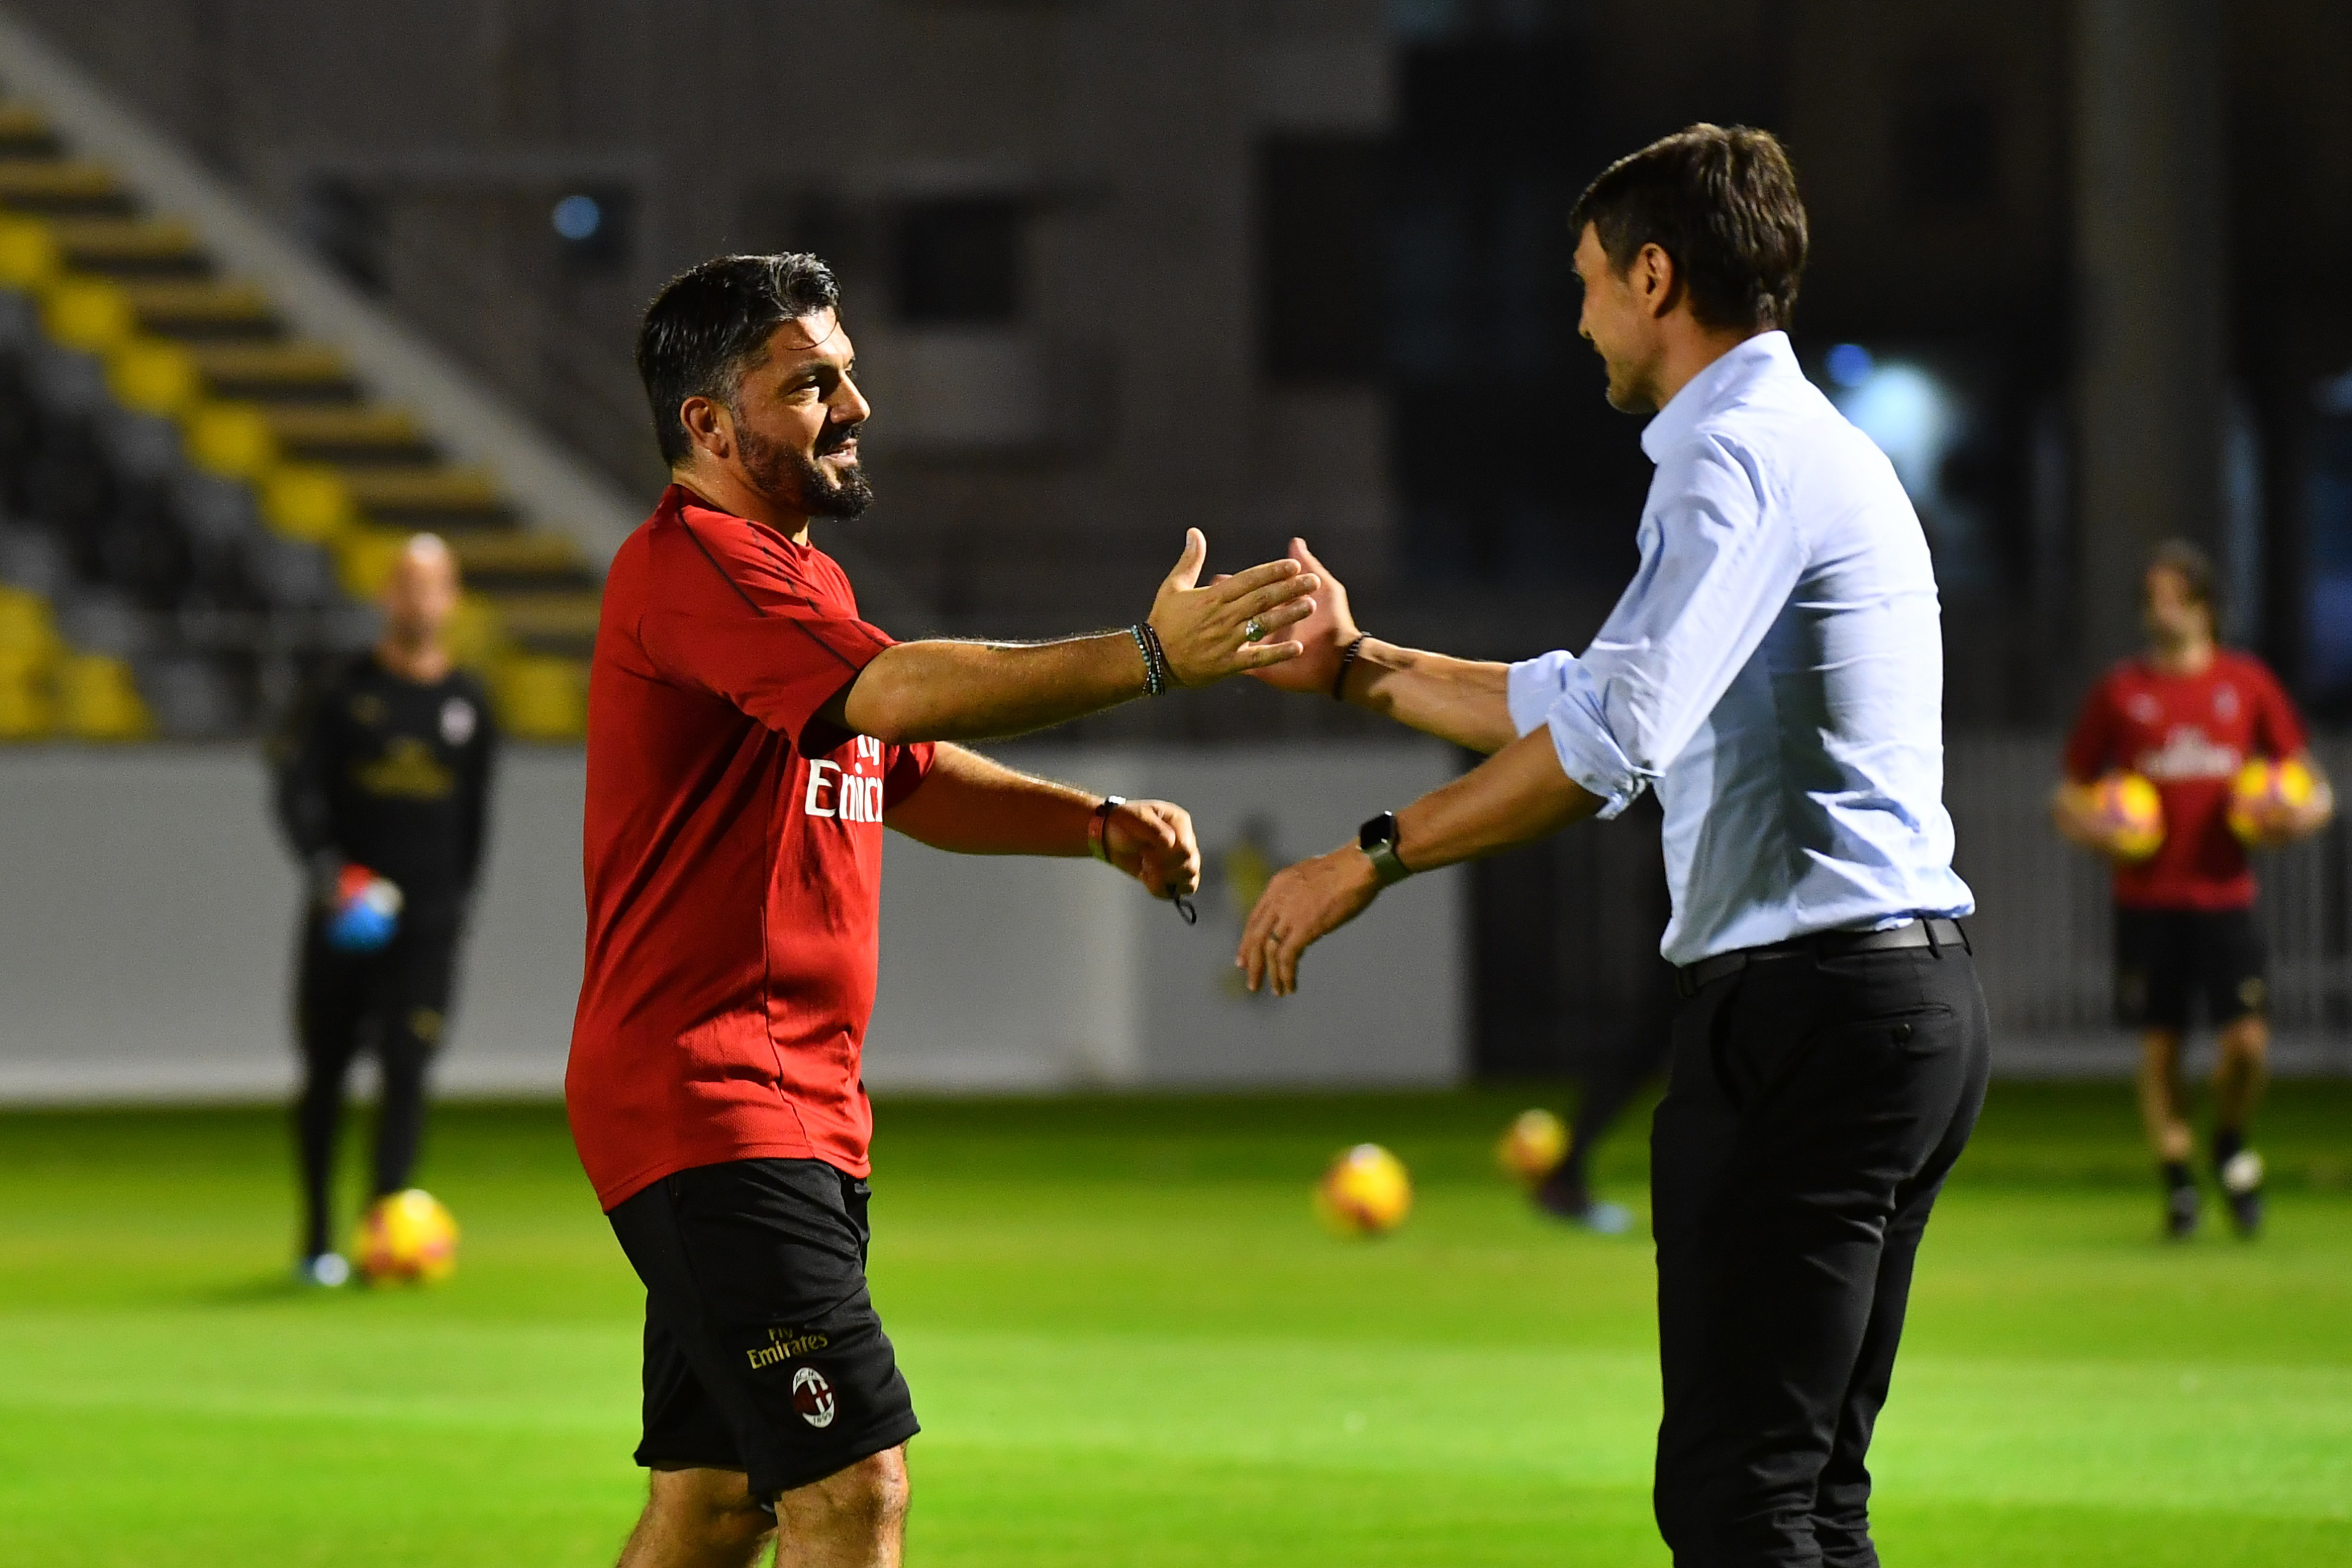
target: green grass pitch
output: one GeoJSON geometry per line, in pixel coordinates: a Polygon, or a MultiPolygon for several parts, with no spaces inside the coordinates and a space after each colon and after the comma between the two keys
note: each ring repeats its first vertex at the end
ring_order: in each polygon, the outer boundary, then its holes
{"type": "MultiPolygon", "coordinates": [[[[1655,1400],[1648,1246],[1541,1222],[1493,1172],[1489,1142],[1534,1090],[1437,1096],[885,1103],[877,1146],[875,1285],[929,1428],[915,1446],[910,1559],[922,1567],[1660,1564],[1645,1489],[1655,1400]],[[1407,1228],[1384,1243],[1341,1244],[1312,1227],[1307,1183],[1336,1147],[1366,1137],[1390,1143],[1414,1169],[1421,1201],[1407,1228]]],[[[633,1446],[639,1297],[549,1107],[448,1107],[437,1117],[422,1175],[466,1226],[460,1275],[438,1291],[297,1293],[282,1283],[290,1196],[281,1119],[258,1110],[0,1116],[0,1562],[74,1567],[607,1564],[642,1498],[633,1446]]],[[[2352,1085],[2283,1087],[2263,1128],[2274,1175],[2274,1228],[2260,1244],[2155,1242],[2156,1202],[2122,1088],[2000,1088],[1928,1235],[1904,1362],[1876,1453],[1881,1544],[1891,1564],[2152,1568],[2352,1563],[2352,1085]]],[[[1610,1190],[1638,1199],[1643,1150],[1637,1125],[1604,1151],[1610,1190]]]]}

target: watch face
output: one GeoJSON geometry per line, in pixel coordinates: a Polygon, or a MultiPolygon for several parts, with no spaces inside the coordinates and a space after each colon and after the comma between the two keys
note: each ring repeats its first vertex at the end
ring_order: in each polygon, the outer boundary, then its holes
{"type": "Polygon", "coordinates": [[[1360,829],[1359,847],[1368,852],[1377,846],[1393,843],[1396,834],[1394,813],[1384,813],[1365,822],[1360,829]]]}

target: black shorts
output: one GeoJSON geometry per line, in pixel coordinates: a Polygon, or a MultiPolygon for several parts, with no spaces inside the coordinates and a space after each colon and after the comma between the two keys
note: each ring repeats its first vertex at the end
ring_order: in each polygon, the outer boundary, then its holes
{"type": "Polygon", "coordinates": [[[643,1379],[643,1435],[635,1462],[655,1468],[707,1468],[745,1471],[752,1496],[765,1502],[904,1442],[919,1430],[909,1394],[870,1300],[866,1277],[868,1184],[816,1160],[757,1159],[697,1167],[667,1176],[624,1201],[607,1217],[647,1290],[643,1379]]]}
{"type": "Polygon", "coordinates": [[[354,952],[337,950],[327,942],[322,921],[308,918],[301,935],[296,998],[297,1033],[305,1055],[328,1066],[351,1060],[363,1043],[370,1043],[387,1059],[424,1059],[438,1047],[446,1034],[460,930],[455,918],[404,921],[388,945],[373,952],[354,952]]]}
{"type": "Polygon", "coordinates": [[[2193,1003],[2202,997],[2206,1020],[2216,1029],[2264,1011],[2266,1001],[2266,954],[2251,910],[2189,910],[2117,909],[2116,998],[2118,1021],[2126,1027],[2184,1032],[2190,1026],[2193,1003]]]}

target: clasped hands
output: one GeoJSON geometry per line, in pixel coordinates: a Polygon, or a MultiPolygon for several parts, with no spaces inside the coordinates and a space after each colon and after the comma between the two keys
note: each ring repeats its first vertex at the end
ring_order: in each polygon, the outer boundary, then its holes
{"type": "MultiPolygon", "coordinates": [[[[1189,531],[1184,552],[1159,592],[1150,617],[1178,683],[1194,687],[1244,671],[1282,690],[1328,693],[1338,673],[1342,652],[1358,636],[1346,590],[1300,541],[1293,541],[1288,557],[1197,585],[1205,557],[1205,540],[1198,529],[1189,531]],[[1290,639],[1271,641],[1271,633],[1289,628],[1290,639]]],[[[1380,888],[1370,859],[1351,845],[1284,868],[1271,879],[1246,921],[1236,961],[1252,992],[1269,984],[1276,996],[1296,993],[1299,961],[1307,948],[1367,909],[1380,888]]],[[[1170,803],[1136,801],[1115,809],[1107,824],[1106,847],[1115,865],[1135,877],[1157,898],[1196,889],[1202,863],[1189,815],[1170,803]]]]}
{"type": "Polygon", "coordinates": [[[1177,564],[1160,587],[1149,616],[1176,684],[1185,687],[1203,686],[1240,673],[1259,671],[1297,659],[1308,649],[1299,639],[1274,640],[1274,634],[1308,620],[1318,609],[1314,595],[1324,580],[1298,558],[1286,557],[1198,585],[1208,547],[1201,529],[1192,528],[1177,564]]]}
{"type": "MultiPolygon", "coordinates": [[[[1178,686],[1204,686],[1232,675],[1265,669],[1299,658],[1307,645],[1294,639],[1276,640],[1272,635],[1314,616],[1321,580],[1297,559],[1286,557],[1199,584],[1208,549],[1202,531],[1192,528],[1177,563],[1159,588],[1149,618],[1178,686]]],[[[1111,810],[1104,822],[1103,854],[1114,868],[1136,879],[1156,900],[1192,895],[1200,886],[1202,858],[1190,815],[1180,805],[1158,800],[1131,800],[1111,810]]]]}

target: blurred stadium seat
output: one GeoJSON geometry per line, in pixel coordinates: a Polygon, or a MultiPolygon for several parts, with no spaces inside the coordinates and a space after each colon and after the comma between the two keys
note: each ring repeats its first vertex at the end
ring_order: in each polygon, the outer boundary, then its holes
{"type": "Polygon", "coordinates": [[[492,476],[449,461],[409,410],[375,403],[334,345],[297,339],[260,288],[224,276],[191,226],[156,210],[169,194],[139,191],[106,164],[79,159],[34,106],[0,98],[0,740],[210,738],[248,732],[266,721],[291,666],[366,642],[370,602],[406,533],[427,529],[448,538],[467,574],[462,657],[487,671],[510,729],[535,739],[572,740],[584,729],[584,671],[599,605],[597,576],[569,539],[527,529],[492,476]]]}

